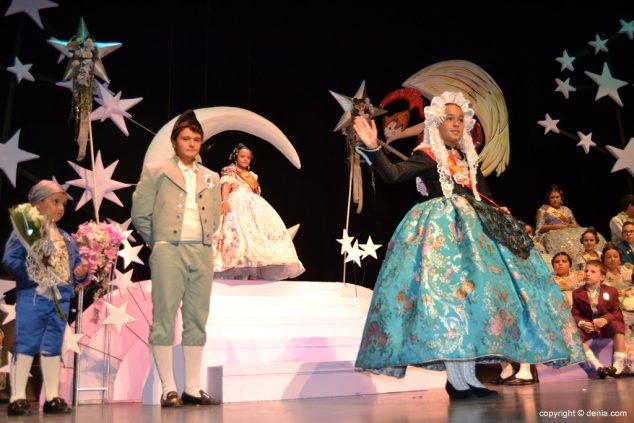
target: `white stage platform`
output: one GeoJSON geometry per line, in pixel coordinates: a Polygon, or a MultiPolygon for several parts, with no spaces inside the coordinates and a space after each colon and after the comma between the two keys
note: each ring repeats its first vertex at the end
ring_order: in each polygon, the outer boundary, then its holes
{"type": "MultiPolygon", "coordinates": [[[[412,368],[406,378],[399,380],[388,377],[371,375],[354,371],[354,364],[372,294],[371,290],[351,284],[331,282],[281,281],[282,282],[217,280],[214,284],[211,300],[210,317],[207,327],[208,339],[205,349],[205,365],[207,371],[203,378],[203,384],[211,394],[227,402],[232,402],[337,396],[422,390],[445,385],[445,375],[441,372],[433,372],[412,368]]],[[[160,385],[155,370],[148,379],[143,395],[143,404],[157,404],[160,396],[160,385]]],[[[174,364],[180,367],[180,354],[174,364]]]]}

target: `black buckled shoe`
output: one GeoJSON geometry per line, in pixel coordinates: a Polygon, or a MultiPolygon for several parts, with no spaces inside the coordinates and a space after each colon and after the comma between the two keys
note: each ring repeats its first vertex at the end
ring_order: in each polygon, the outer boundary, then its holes
{"type": "Polygon", "coordinates": [[[615,378],[619,378],[621,374],[617,374],[617,370],[614,366],[604,367],[607,376],[609,376],[615,378]]]}
{"type": "Polygon", "coordinates": [[[45,401],[43,408],[43,412],[49,414],[66,414],[71,412],[72,410],[68,405],[64,399],[60,397],[55,397],[49,401],[45,401]]]}
{"type": "Polygon", "coordinates": [[[492,384],[498,385],[503,383],[514,378],[517,372],[514,371],[511,375],[505,378],[503,378],[499,376],[495,379],[490,382],[492,384]]]}
{"type": "Polygon", "coordinates": [[[490,390],[486,388],[476,387],[469,385],[470,386],[470,390],[474,392],[478,398],[484,398],[489,397],[493,398],[497,398],[498,396],[498,392],[493,390],[490,390]]]}
{"type": "Polygon", "coordinates": [[[26,399],[18,399],[8,404],[8,416],[23,416],[32,414],[29,403],[26,399]]]}
{"type": "Polygon", "coordinates": [[[179,397],[176,391],[170,391],[165,395],[161,397],[160,404],[162,408],[179,408],[183,406],[183,403],[179,397]]]}
{"type": "Polygon", "coordinates": [[[531,385],[535,383],[534,379],[525,379],[514,377],[502,383],[508,386],[518,386],[531,385]]]}
{"type": "Polygon", "coordinates": [[[606,377],[610,372],[609,367],[599,367],[596,371],[600,379],[605,379],[606,377]]]}
{"type": "Polygon", "coordinates": [[[189,405],[200,405],[202,406],[217,405],[221,404],[221,401],[217,399],[210,396],[209,394],[202,390],[199,389],[200,397],[198,397],[191,395],[186,392],[183,392],[181,399],[184,404],[189,405]]]}
{"type": "Polygon", "coordinates": [[[479,397],[473,387],[466,390],[457,390],[451,383],[447,381],[445,387],[450,399],[471,399],[479,397]]]}

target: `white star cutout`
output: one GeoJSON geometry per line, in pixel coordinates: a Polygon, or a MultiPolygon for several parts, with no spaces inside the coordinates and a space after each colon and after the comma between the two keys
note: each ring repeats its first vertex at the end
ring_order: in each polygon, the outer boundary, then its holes
{"type": "Polygon", "coordinates": [[[100,84],[98,84],[99,94],[95,99],[101,106],[91,113],[91,120],[99,120],[102,122],[108,118],[112,120],[123,133],[128,137],[129,133],[126,126],[124,117],[131,118],[131,114],[126,111],[143,100],[142,98],[126,99],[121,99],[122,92],[120,91],[113,97],[110,92],[100,84]]]}
{"type": "Polygon", "coordinates": [[[7,292],[15,288],[16,286],[16,282],[11,280],[6,280],[0,279],[0,301],[3,301],[6,293],[7,292]]]}
{"type": "Polygon", "coordinates": [[[632,40],[634,37],[634,20],[627,22],[622,19],[619,21],[622,26],[622,27],[619,31],[619,33],[626,33],[629,39],[632,40]]]}
{"type": "Polygon", "coordinates": [[[18,163],[39,158],[39,156],[28,152],[24,150],[19,149],[19,139],[21,130],[19,130],[5,143],[0,143],[0,171],[1,169],[15,188],[16,184],[17,168],[18,163]]]}
{"type": "Polygon", "coordinates": [[[608,52],[608,49],[606,45],[608,40],[609,39],[601,39],[599,35],[595,35],[595,40],[587,43],[595,49],[595,55],[599,53],[599,51],[608,52]]]}
{"type": "Polygon", "coordinates": [[[545,120],[539,121],[537,123],[545,128],[544,134],[546,134],[551,130],[556,133],[559,133],[559,128],[558,130],[557,125],[560,120],[554,120],[550,117],[548,113],[546,113],[545,118],[545,120]]]}
{"type": "Polygon", "coordinates": [[[0,309],[6,313],[7,313],[7,315],[4,320],[3,319],[2,325],[6,325],[8,323],[16,319],[16,314],[15,305],[10,305],[5,303],[1,303],[0,305],[0,309]]]}
{"type": "Polygon", "coordinates": [[[371,238],[371,236],[369,236],[366,244],[362,244],[358,245],[363,249],[363,254],[362,258],[364,258],[368,256],[372,256],[373,258],[377,259],[376,251],[383,245],[381,244],[374,244],[371,238]]]}
{"type": "Polygon", "coordinates": [[[555,80],[557,84],[557,89],[556,87],[555,92],[561,92],[567,100],[569,97],[569,92],[573,92],[577,89],[570,85],[570,78],[568,78],[564,81],[559,80],[561,79],[556,78],[555,80]]]}
{"type": "Polygon", "coordinates": [[[137,284],[132,281],[132,277],[133,269],[125,273],[120,272],[118,269],[115,269],[116,278],[110,283],[118,288],[121,293],[125,294],[128,289],[136,289],[138,288],[137,284]]]}
{"type": "Polygon", "coordinates": [[[95,192],[93,192],[93,171],[84,168],[72,162],[68,161],[69,165],[74,169],[81,178],[66,182],[70,185],[85,189],[76,207],[76,211],[91,199],[95,202],[95,208],[97,213],[104,198],[109,200],[123,208],[123,204],[113,191],[131,186],[132,185],[116,181],[111,179],[119,160],[114,162],[104,169],[103,163],[100,154],[98,150],[95,162],[94,172],[96,184],[95,192]]]}
{"type": "Polygon", "coordinates": [[[48,8],[57,7],[57,4],[46,0],[13,0],[4,15],[7,16],[21,12],[23,12],[33,19],[34,22],[43,30],[43,25],[39,14],[39,10],[48,8]]]}
{"type": "Polygon", "coordinates": [[[577,134],[580,140],[580,142],[576,145],[583,148],[586,155],[589,154],[590,148],[596,146],[596,144],[592,139],[592,133],[590,133],[586,135],[579,131],[578,130],[577,134]]]}
{"type": "Polygon", "coordinates": [[[81,349],[79,343],[81,339],[85,336],[83,333],[75,333],[73,329],[67,324],[66,325],[62,346],[62,354],[69,350],[71,350],[81,355],[81,349]]]}
{"type": "Polygon", "coordinates": [[[136,242],[136,240],[133,236],[132,234],[133,230],[129,229],[128,230],[130,223],[131,225],[131,218],[128,218],[125,222],[121,223],[119,223],[109,218],[106,218],[108,222],[115,225],[120,228],[124,235],[128,240],[132,242],[136,242]]]}
{"type": "Polygon", "coordinates": [[[143,265],[144,263],[138,256],[139,252],[143,247],[143,245],[131,246],[128,240],[124,239],[122,243],[122,248],[118,251],[118,256],[123,258],[124,262],[124,269],[126,268],[133,262],[143,265]]]}
{"type": "Polygon", "coordinates": [[[611,171],[613,173],[617,171],[626,169],[633,178],[634,176],[634,137],[629,139],[628,143],[625,149],[621,149],[608,145],[607,144],[606,148],[613,156],[617,158],[617,161],[613,167],[611,171]]]}
{"type": "Polygon", "coordinates": [[[354,237],[348,235],[347,230],[348,229],[343,228],[342,238],[340,239],[335,240],[341,244],[342,244],[341,251],[340,255],[341,254],[348,253],[352,246],[352,242],[354,239],[354,237]]]}
{"type": "Polygon", "coordinates": [[[354,261],[359,267],[361,266],[361,262],[360,261],[364,251],[359,248],[358,241],[355,241],[354,245],[349,250],[347,253],[348,254],[345,259],[344,263],[351,262],[349,261],[354,261]]]}
{"type": "Polygon", "coordinates": [[[35,79],[29,71],[33,64],[24,64],[20,61],[17,55],[14,60],[14,65],[10,67],[7,67],[7,71],[15,74],[17,79],[17,83],[20,83],[23,78],[29,81],[34,81],[35,79]]]}
{"type": "Polygon", "coordinates": [[[565,49],[561,57],[557,57],[556,60],[557,62],[561,63],[561,70],[562,72],[565,68],[571,71],[574,71],[573,61],[575,60],[575,57],[570,57],[565,49]]]}
{"type": "Polygon", "coordinates": [[[607,63],[604,63],[603,70],[601,75],[595,74],[587,71],[583,72],[594,81],[599,86],[595,100],[595,101],[607,95],[615,101],[619,106],[623,107],[623,104],[618,93],[618,89],[629,84],[627,81],[619,80],[612,77],[607,63]]]}
{"type": "Polygon", "coordinates": [[[108,302],[105,302],[109,313],[108,317],[103,321],[104,325],[110,324],[115,325],[118,334],[120,334],[122,326],[126,324],[131,322],[135,322],[137,319],[130,315],[126,313],[127,307],[128,302],[126,301],[118,308],[108,302]]]}

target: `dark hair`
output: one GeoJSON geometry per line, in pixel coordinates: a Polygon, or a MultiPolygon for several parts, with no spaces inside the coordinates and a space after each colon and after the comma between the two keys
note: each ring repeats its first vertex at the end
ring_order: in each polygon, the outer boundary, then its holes
{"type": "Polygon", "coordinates": [[[607,268],[603,262],[598,260],[590,260],[586,262],[586,267],[589,266],[596,266],[600,268],[600,270],[601,274],[605,276],[607,273],[607,268]]]}
{"type": "Polygon", "coordinates": [[[558,192],[560,195],[563,202],[564,194],[563,190],[560,187],[555,184],[552,184],[548,189],[546,192],[546,198],[548,202],[550,199],[551,194],[554,192],[558,192]]]}
{"type": "Polygon", "coordinates": [[[239,143],[232,151],[230,154],[229,159],[231,163],[235,163],[237,161],[237,157],[240,150],[244,150],[245,149],[250,151],[251,153],[251,159],[253,159],[253,153],[251,149],[243,143],[239,143]]]}
{"type": "Polygon", "coordinates": [[[568,260],[569,263],[572,267],[572,260],[568,253],[562,251],[557,253],[556,253],[551,260],[551,265],[555,266],[554,265],[554,262],[557,257],[561,256],[565,256],[568,260]]]}
{"type": "Polygon", "coordinates": [[[613,250],[617,252],[621,261],[622,257],[621,252],[618,248],[616,244],[612,242],[607,242],[609,243],[606,243],[602,251],[601,258],[602,261],[604,261],[606,252],[610,250],[613,250]]]}
{"type": "Polygon", "coordinates": [[[598,242],[599,242],[598,232],[592,227],[588,227],[582,234],[580,238],[580,242],[583,243],[583,239],[585,235],[589,233],[591,234],[595,237],[595,241],[598,242]]]}
{"type": "Polygon", "coordinates": [[[622,228],[622,229],[626,227],[627,226],[634,226],[634,222],[630,221],[627,221],[623,223],[622,228]]]}
{"type": "Polygon", "coordinates": [[[193,110],[189,109],[181,114],[176,121],[173,127],[170,138],[173,144],[176,140],[181,131],[185,129],[189,129],[193,132],[199,134],[204,138],[204,134],[201,123],[197,119],[195,114],[193,110]]]}
{"type": "Polygon", "coordinates": [[[622,197],[620,201],[620,205],[621,211],[625,211],[629,206],[630,205],[634,205],[634,194],[627,194],[622,197]]]}

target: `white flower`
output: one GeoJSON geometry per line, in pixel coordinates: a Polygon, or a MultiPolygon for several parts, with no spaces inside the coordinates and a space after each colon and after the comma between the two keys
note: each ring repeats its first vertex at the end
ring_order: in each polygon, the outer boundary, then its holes
{"type": "Polygon", "coordinates": [[[214,186],[213,180],[213,176],[210,174],[207,174],[203,175],[203,180],[206,188],[208,189],[212,189],[214,186]]]}

